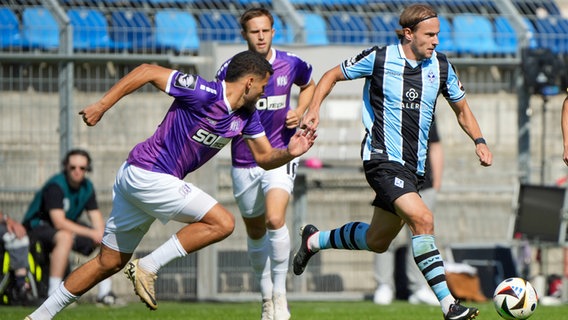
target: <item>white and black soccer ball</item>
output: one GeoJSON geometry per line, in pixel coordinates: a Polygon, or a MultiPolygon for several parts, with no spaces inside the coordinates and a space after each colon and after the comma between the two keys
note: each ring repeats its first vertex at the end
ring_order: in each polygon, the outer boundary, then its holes
{"type": "Polygon", "coordinates": [[[503,319],[511,320],[524,319],[528,319],[536,310],[538,303],[538,296],[536,291],[528,281],[519,277],[513,277],[505,280],[500,283],[495,290],[493,297],[493,301],[497,312],[503,319]]]}

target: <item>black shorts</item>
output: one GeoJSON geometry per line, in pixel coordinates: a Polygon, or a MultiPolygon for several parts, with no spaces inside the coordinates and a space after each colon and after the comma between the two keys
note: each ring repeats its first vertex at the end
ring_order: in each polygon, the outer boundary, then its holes
{"type": "Polygon", "coordinates": [[[367,181],[374,191],[376,195],[372,205],[396,214],[396,212],[393,204],[396,199],[401,196],[408,193],[414,192],[418,193],[420,187],[424,181],[424,177],[418,176],[409,169],[398,162],[381,160],[368,160],[363,163],[367,181]]]}
{"type": "MultiPolygon", "coordinates": [[[[53,240],[55,235],[57,231],[54,227],[44,222],[29,232],[33,235],[33,238],[39,241],[47,252],[51,252],[54,248],[54,244],[53,240]]],[[[90,255],[97,247],[97,245],[90,238],[76,235],[74,239],[72,250],[86,256],[90,255]]]]}

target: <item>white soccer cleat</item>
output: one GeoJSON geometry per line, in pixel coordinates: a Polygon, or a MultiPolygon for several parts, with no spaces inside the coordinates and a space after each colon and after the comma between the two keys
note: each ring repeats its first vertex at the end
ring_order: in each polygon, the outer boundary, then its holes
{"type": "Polygon", "coordinates": [[[154,285],[157,278],[157,274],[145,271],[138,266],[139,262],[139,259],[137,259],[128,263],[128,264],[124,272],[131,281],[134,287],[134,291],[147,306],[152,310],[157,310],[157,302],[155,296],[155,292],[154,285]]]}
{"type": "Polygon", "coordinates": [[[291,315],[288,308],[288,304],[287,302],[286,295],[282,294],[275,294],[273,298],[274,308],[274,320],[286,320],[290,319],[291,315]]]}
{"type": "Polygon", "coordinates": [[[274,320],[274,305],[272,300],[266,299],[267,300],[263,300],[262,307],[261,320],[274,320]]]}

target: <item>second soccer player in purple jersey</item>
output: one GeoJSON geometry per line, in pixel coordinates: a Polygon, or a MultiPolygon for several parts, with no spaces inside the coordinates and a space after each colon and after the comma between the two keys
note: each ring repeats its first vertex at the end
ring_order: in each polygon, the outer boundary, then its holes
{"type": "MultiPolygon", "coordinates": [[[[233,192],[245,224],[248,237],[247,242],[249,259],[255,275],[259,282],[263,302],[262,307],[261,319],[288,320],[290,316],[286,295],[286,278],[288,270],[290,251],[290,237],[286,222],[286,210],[293,187],[298,162],[297,158],[278,168],[266,170],[258,166],[241,137],[232,140],[232,170],[233,192]]],[[[284,148],[288,145],[315,91],[315,83],[312,79],[312,66],[294,54],[272,48],[272,39],[276,31],[273,29],[274,18],[270,12],[263,8],[251,8],[244,12],[240,17],[241,33],[248,45],[249,50],[260,53],[268,60],[274,69],[274,73],[267,84],[263,95],[255,105],[260,116],[260,120],[273,147],[284,148]],[[291,90],[295,84],[300,90],[296,108],[291,107],[291,90]]],[[[218,79],[225,79],[227,62],[218,71],[218,79]]]]}

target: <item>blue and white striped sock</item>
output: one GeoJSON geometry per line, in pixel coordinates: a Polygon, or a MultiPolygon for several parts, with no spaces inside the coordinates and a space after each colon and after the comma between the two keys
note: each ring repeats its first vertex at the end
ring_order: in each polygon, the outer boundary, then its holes
{"type": "Polygon", "coordinates": [[[327,249],[331,248],[353,250],[369,250],[366,240],[366,235],[369,228],[368,224],[361,222],[350,222],[339,228],[328,231],[319,231],[319,249],[327,249]]]}
{"type": "Polygon", "coordinates": [[[454,302],[454,299],[447,285],[443,260],[435,244],[434,237],[433,235],[418,235],[412,237],[412,243],[413,255],[416,263],[426,279],[429,285],[432,289],[441,303],[444,314],[447,313],[450,304],[454,302]]]}

